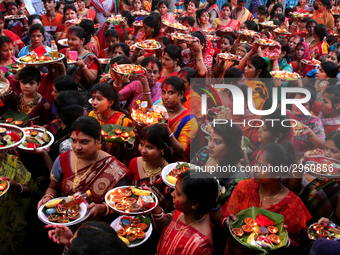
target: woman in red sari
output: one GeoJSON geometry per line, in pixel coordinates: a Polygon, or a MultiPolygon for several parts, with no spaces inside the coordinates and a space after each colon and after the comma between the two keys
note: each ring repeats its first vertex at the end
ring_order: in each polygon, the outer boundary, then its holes
{"type": "Polygon", "coordinates": [[[230,16],[232,8],[230,3],[226,2],[228,3],[224,3],[221,8],[221,17],[214,20],[212,24],[213,28],[216,30],[217,34],[222,33],[224,32],[220,31],[228,27],[232,29],[234,31],[240,28],[240,22],[234,19],[231,19],[230,16]]]}
{"type": "Polygon", "coordinates": [[[172,254],[191,255],[209,255],[213,254],[212,237],[212,229],[210,221],[209,212],[217,203],[220,191],[220,186],[219,181],[207,173],[196,173],[193,171],[187,171],[179,175],[175,190],[172,194],[175,210],[174,215],[170,214],[164,215],[164,211],[158,206],[152,211],[152,215],[157,231],[162,234],[158,243],[157,250],[157,255],[168,255],[172,254]]]}
{"type": "MultiPolygon", "coordinates": [[[[138,33],[136,37],[136,42],[143,41],[152,39],[156,40],[158,37],[163,36],[163,34],[160,29],[161,29],[161,23],[160,25],[156,17],[149,15],[143,19],[143,29],[144,31],[138,33]]],[[[136,29],[135,32],[136,34],[136,29]]]]}
{"type": "Polygon", "coordinates": [[[294,61],[290,62],[290,64],[293,68],[293,72],[299,73],[301,76],[305,77],[307,73],[313,69],[313,67],[307,66],[302,63],[301,60],[310,60],[309,46],[308,45],[306,42],[299,42],[296,47],[296,49],[293,57],[294,61]]]}
{"type": "Polygon", "coordinates": [[[195,136],[198,130],[198,124],[195,115],[191,114],[190,111],[185,108],[182,103],[186,102],[185,93],[185,88],[184,81],[178,77],[174,76],[171,76],[164,81],[162,85],[162,98],[163,104],[166,108],[168,112],[169,116],[169,121],[167,127],[169,135],[171,138],[171,146],[174,151],[174,156],[184,161],[189,162],[190,152],[190,144],[192,140],[195,136]]]}
{"type": "MultiPolygon", "coordinates": [[[[284,224],[288,226],[287,230],[289,237],[286,253],[296,253],[299,247],[302,247],[302,243],[306,234],[306,224],[311,218],[310,214],[300,198],[282,184],[281,179],[285,179],[284,172],[275,173],[271,173],[267,171],[263,171],[263,167],[287,166],[288,167],[295,163],[295,155],[292,143],[288,143],[283,146],[276,143],[270,143],[263,147],[256,157],[256,164],[260,170],[253,172],[254,178],[242,181],[237,185],[227,203],[222,206],[222,213],[224,217],[221,221],[222,228],[228,227],[230,218],[236,220],[235,215],[241,211],[249,208],[253,206],[271,211],[280,214],[284,216],[284,224]]],[[[225,254],[241,255],[254,254],[254,251],[243,247],[233,238],[229,238],[226,245],[225,254]]]]}
{"type": "Polygon", "coordinates": [[[96,13],[93,9],[85,7],[85,0],[77,0],[78,7],[78,11],[77,11],[79,18],[84,19],[89,19],[95,22],[96,14],[96,13]]]}
{"type": "Polygon", "coordinates": [[[44,195],[38,204],[38,208],[52,199],[61,195],[66,196],[72,195],[77,192],[83,193],[90,189],[91,195],[87,200],[89,203],[88,209],[93,217],[100,216],[98,217],[106,216],[110,211],[108,206],[104,201],[105,194],[114,187],[126,185],[125,179],[128,169],[114,157],[99,149],[101,141],[101,127],[97,120],[88,116],[83,116],[76,120],[72,126],[71,131],[71,139],[72,151],[63,153],[55,160],[51,173],[51,182],[44,195]]]}
{"type": "Polygon", "coordinates": [[[182,60],[181,52],[181,48],[175,45],[169,45],[164,48],[162,55],[162,69],[160,73],[160,76],[158,81],[161,83],[167,78],[171,76],[177,76],[180,69],[180,67],[182,60]]]}

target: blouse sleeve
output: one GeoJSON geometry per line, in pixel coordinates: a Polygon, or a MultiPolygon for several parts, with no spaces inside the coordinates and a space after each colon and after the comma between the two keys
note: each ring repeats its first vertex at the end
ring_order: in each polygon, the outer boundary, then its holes
{"type": "Polygon", "coordinates": [[[139,81],[137,82],[132,82],[126,85],[120,92],[124,97],[125,100],[129,99],[132,95],[133,97],[136,90],[135,86],[139,85],[139,81]]]}
{"type": "Polygon", "coordinates": [[[53,165],[51,173],[51,180],[52,180],[58,183],[62,183],[61,182],[63,178],[62,170],[60,162],[60,157],[58,156],[53,165]]]}
{"type": "Polygon", "coordinates": [[[220,24],[220,19],[218,18],[214,20],[212,24],[212,26],[216,31],[217,28],[220,24]]]}
{"type": "Polygon", "coordinates": [[[198,130],[198,124],[196,118],[192,118],[191,120],[186,123],[182,129],[178,138],[178,141],[182,144],[183,148],[183,156],[185,159],[189,159],[190,155],[190,144],[192,139],[195,138],[196,134],[198,130]]]}

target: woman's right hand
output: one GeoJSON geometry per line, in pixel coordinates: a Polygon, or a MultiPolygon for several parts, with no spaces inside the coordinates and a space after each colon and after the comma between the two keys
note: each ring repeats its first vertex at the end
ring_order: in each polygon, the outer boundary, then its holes
{"type": "Polygon", "coordinates": [[[50,239],[52,239],[55,243],[60,244],[64,244],[68,246],[70,246],[71,242],[71,239],[74,237],[72,232],[69,228],[64,225],[58,225],[50,224],[45,226],[45,229],[53,229],[48,231],[48,235],[50,239]]]}
{"type": "Polygon", "coordinates": [[[48,197],[44,197],[38,202],[37,209],[38,211],[40,207],[45,204],[52,199],[51,197],[47,196],[48,197]]]}
{"type": "Polygon", "coordinates": [[[236,221],[236,218],[234,214],[230,214],[226,219],[224,222],[225,227],[228,228],[229,228],[230,222],[231,220],[236,221]]]}

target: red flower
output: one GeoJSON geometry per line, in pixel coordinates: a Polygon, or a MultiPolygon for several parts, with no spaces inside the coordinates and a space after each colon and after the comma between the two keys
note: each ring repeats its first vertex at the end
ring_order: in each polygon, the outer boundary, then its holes
{"type": "Polygon", "coordinates": [[[16,142],[20,140],[20,136],[17,134],[13,132],[9,132],[11,133],[7,134],[11,136],[11,140],[14,142],[16,142]]]}
{"type": "Polygon", "coordinates": [[[273,226],[274,224],[274,222],[270,220],[268,220],[270,219],[260,214],[259,213],[256,219],[256,223],[262,227],[273,226]]]}
{"type": "Polygon", "coordinates": [[[34,143],[28,142],[26,146],[28,148],[35,148],[39,147],[39,145],[34,143]]]}

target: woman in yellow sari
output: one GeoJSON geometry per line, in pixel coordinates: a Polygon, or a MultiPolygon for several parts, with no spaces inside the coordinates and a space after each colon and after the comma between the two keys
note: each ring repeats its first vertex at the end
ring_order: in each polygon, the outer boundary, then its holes
{"type": "Polygon", "coordinates": [[[231,14],[231,18],[237,20],[242,24],[240,25],[244,24],[245,21],[250,20],[254,20],[254,17],[251,12],[250,12],[245,8],[246,2],[246,0],[238,0],[237,3],[237,7],[232,10],[231,14]]]}

